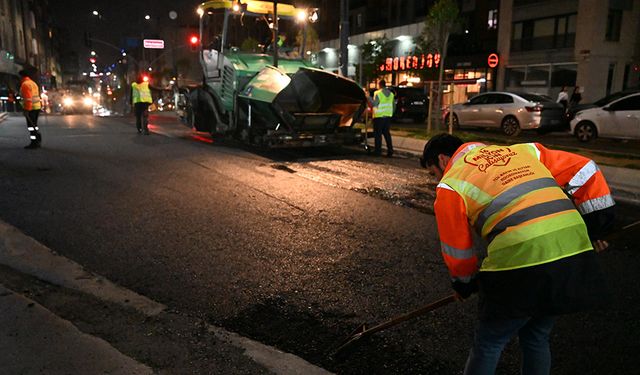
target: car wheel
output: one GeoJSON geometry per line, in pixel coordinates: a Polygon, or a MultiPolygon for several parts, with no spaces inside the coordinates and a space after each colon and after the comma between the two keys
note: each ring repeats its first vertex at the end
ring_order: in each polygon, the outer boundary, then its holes
{"type": "Polygon", "coordinates": [[[502,130],[505,135],[510,136],[516,136],[520,133],[521,129],[518,121],[515,117],[509,116],[505,118],[504,118],[501,125],[502,130]]]}
{"type": "Polygon", "coordinates": [[[597,129],[593,123],[586,121],[584,121],[577,124],[574,130],[574,133],[577,139],[582,142],[587,142],[597,137],[597,129]]]}
{"type": "MultiPolygon", "coordinates": [[[[454,112],[453,117],[453,129],[459,130],[460,128],[458,118],[456,114],[454,112]]],[[[448,128],[450,120],[449,115],[448,113],[445,117],[445,121],[444,125],[448,128]]]]}

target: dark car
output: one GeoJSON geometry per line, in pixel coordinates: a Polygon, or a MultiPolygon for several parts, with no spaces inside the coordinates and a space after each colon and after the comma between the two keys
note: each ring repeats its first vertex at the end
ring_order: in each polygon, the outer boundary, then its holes
{"type": "Polygon", "coordinates": [[[410,119],[416,122],[424,122],[427,116],[429,99],[425,93],[423,88],[401,86],[397,87],[389,87],[394,92],[396,101],[396,107],[394,115],[394,119],[410,119]]]}

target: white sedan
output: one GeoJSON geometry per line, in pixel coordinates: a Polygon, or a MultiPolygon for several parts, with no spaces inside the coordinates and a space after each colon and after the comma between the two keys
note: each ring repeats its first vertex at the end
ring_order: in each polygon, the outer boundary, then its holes
{"type": "Polygon", "coordinates": [[[634,93],[612,102],[602,107],[591,108],[578,112],[570,124],[571,133],[575,135],[579,141],[586,142],[598,137],[633,139],[640,139],[640,93],[634,93]]]}

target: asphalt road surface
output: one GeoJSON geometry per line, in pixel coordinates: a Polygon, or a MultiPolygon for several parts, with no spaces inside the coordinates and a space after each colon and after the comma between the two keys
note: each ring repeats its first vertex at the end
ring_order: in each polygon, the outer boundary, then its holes
{"type": "MultiPolygon", "coordinates": [[[[412,157],[374,158],[357,148],[311,150],[255,151],[232,142],[190,132],[171,117],[152,116],[151,136],[137,135],[131,118],[101,118],[88,116],[42,117],[43,149],[23,150],[28,138],[22,118],[11,118],[0,125],[0,218],[89,270],[182,312],[298,355],[315,364],[345,374],[397,373],[460,374],[472,339],[476,298],[450,305],[373,337],[344,358],[331,358],[331,350],[362,322],[375,323],[451,294],[448,277],[438,251],[439,243],[432,213],[433,183],[412,157]]],[[[610,251],[601,255],[616,300],[607,310],[560,317],[552,338],[553,374],[637,374],[636,356],[640,351],[640,290],[637,286],[640,260],[636,246],[640,237],[637,231],[615,243],[610,251]]],[[[519,354],[516,342],[510,344],[503,355],[498,374],[518,373],[519,354]]],[[[621,223],[632,222],[640,216],[635,208],[620,206],[621,223]]]]}

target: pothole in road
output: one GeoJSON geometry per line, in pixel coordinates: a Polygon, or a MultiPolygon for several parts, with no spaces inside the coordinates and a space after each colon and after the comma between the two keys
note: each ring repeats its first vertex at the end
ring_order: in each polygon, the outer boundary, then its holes
{"type": "Polygon", "coordinates": [[[284,297],[277,296],[249,307],[233,317],[215,324],[276,347],[280,349],[300,356],[307,360],[331,371],[342,374],[366,374],[390,371],[395,373],[453,373],[450,365],[441,362],[421,352],[407,352],[402,336],[374,335],[362,340],[337,357],[334,352],[356,327],[351,316],[336,313],[308,310],[293,304],[284,297]],[[436,372],[431,371],[438,368],[436,372]]]}

